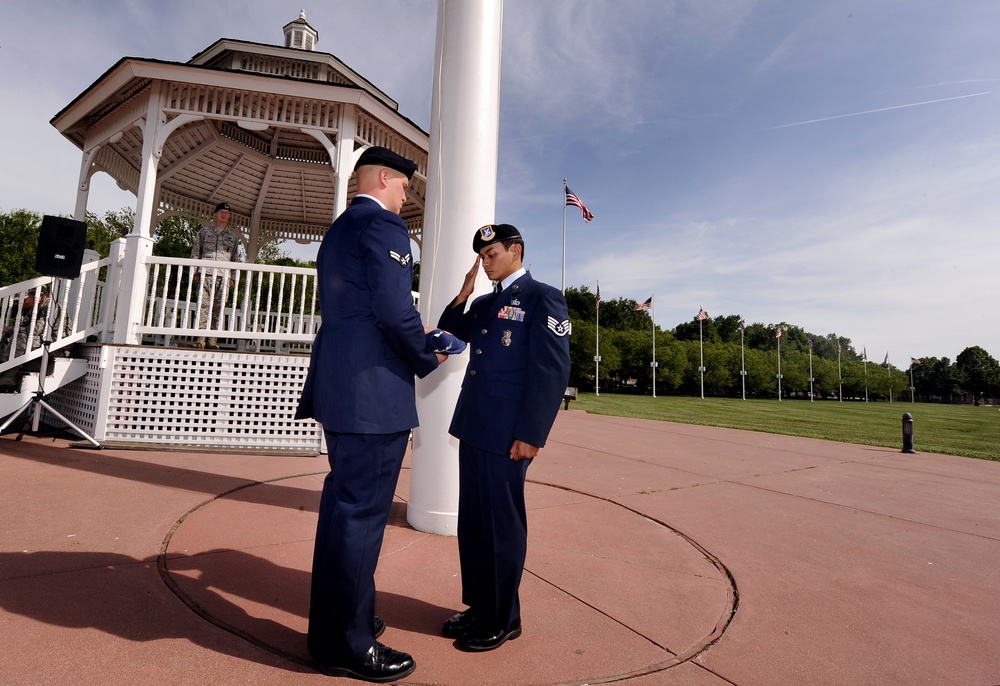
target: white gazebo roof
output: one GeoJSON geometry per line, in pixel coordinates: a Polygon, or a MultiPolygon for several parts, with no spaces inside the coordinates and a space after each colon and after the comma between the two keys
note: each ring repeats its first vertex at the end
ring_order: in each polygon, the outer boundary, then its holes
{"type": "Polygon", "coordinates": [[[139,194],[144,165],[156,164],[152,224],[170,213],[209,218],[216,203],[226,201],[232,206],[235,224],[243,228],[248,255],[254,256],[261,245],[273,240],[319,241],[356,191],[350,172],[361,150],[370,145],[384,145],[415,161],[418,166],[402,215],[415,242],[421,243],[429,135],[400,113],[396,102],[331,54],[222,38],[184,64],[125,56],[53,118],[51,123],[84,153],[80,192],[84,203],[90,176],[100,170],[112,176],[121,188],[139,194]]]}

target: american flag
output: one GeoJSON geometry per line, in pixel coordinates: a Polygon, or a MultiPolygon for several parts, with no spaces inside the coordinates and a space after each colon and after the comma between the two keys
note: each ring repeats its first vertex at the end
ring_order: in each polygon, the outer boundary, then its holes
{"type": "Polygon", "coordinates": [[[922,363],[921,359],[911,357],[911,365],[917,365],[922,364],[922,363]]]}
{"type": "Polygon", "coordinates": [[[888,353],[886,353],[885,358],[883,362],[884,366],[888,364],[888,353]]]}
{"type": "Polygon", "coordinates": [[[595,309],[599,309],[600,304],[602,299],[602,297],[599,285],[598,284],[597,289],[595,303],[595,309]]]}
{"type": "Polygon", "coordinates": [[[813,342],[811,338],[809,339],[808,340],[808,346],[811,351],[813,348],[813,342]]]}
{"type": "Polygon", "coordinates": [[[652,296],[651,296],[642,303],[637,305],[632,309],[635,311],[648,311],[652,309],[652,296]]]}
{"type": "Polygon", "coordinates": [[[706,312],[701,308],[700,308],[698,313],[696,316],[696,320],[701,321],[708,319],[709,317],[708,313],[706,312]]]}
{"type": "Polygon", "coordinates": [[[867,357],[866,348],[867,347],[863,348],[862,360],[865,361],[867,361],[867,357]]]}
{"type": "Polygon", "coordinates": [[[565,202],[566,206],[575,206],[581,209],[583,218],[585,222],[590,222],[594,217],[594,216],[578,197],[565,185],[565,202]]]}
{"type": "Polygon", "coordinates": [[[782,335],[782,331],[780,325],[776,330],[776,338],[780,338],[782,335]]]}
{"type": "Polygon", "coordinates": [[[746,321],[741,318],[740,322],[741,336],[745,334],[745,322],[746,321]]]}

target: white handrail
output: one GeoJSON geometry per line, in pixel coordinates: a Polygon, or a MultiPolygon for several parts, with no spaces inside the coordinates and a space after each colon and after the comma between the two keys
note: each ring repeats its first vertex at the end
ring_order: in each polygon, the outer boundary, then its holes
{"type": "Polygon", "coordinates": [[[100,319],[101,304],[106,286],[99,278],[100,270],[108,265],[108,259],[83,264],[80,276],[72,281],[45,276],[38,277],[0,288],[0,323],[8,329],[3,338],[6,344],[0,346],[0,372],[19,366],[27,362],[41,357],[43,340],[50,339],[50,352],[54,353],[102,333],[105,324],[100,319]],[[46,323],[38,323],[39,289],[49,286],[56,309],[57,317],[50,332],[46,323]],[[30,311],[22,312],[20,304],[25,296],[32,293],[36,295],[30,311]],[[21,331],[24,326],[31,326],[31,322],[42,330],[21,331]],[[24,341],[23,350],[19,353],[18,337],[24,341]]]}

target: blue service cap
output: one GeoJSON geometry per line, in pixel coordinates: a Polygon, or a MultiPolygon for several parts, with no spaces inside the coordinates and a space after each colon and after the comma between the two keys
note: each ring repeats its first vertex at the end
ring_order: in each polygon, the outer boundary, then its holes
{"type": "Polygon", "coordinates": [[[473,240],[473,250],[478,254],[486,246],[494,242],[501,242],[513,239],[523,239],[518,229],[512,225],[508,224],[488,224],[477,230],[473,240]]]}
{"type": "Polygon", "coordinates": [[[373,146],[366,149],[359,158],[355,166],[355,170],[363,166],[370,165],[383,166],[405,174],[410,181],[417,168],[417,164],[387,148],[379,146],[373,146]]]}

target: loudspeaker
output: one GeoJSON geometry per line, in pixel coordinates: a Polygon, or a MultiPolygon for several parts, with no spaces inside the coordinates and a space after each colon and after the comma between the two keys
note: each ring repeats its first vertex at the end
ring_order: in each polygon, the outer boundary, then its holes
{"type": "Polygon", "coordinates": [[[86,243],[86,222],[45,215],[41,225],[35,267],[39,274],[74,279],[80,275],[86,243]]]}

